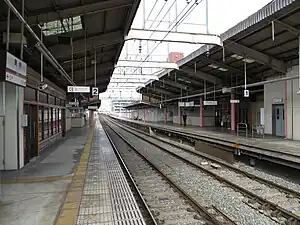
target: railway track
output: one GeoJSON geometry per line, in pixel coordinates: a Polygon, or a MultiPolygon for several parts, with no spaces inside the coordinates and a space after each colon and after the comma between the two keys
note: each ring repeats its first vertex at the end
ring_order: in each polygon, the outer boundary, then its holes
{"type": "Polygon", "coordinates": [[[150,136],[150,135],[140,131],[136,131],[132,128],[126,125],[121,125],[114,122],[115,124],[133,134],[162,150],[175,157],[182,160],[200,170],[233,188],[244,195],[243,202],[252,208],[267,216],[277,223],[284,224],[292,224],[290,225],[300,224],[300,219],[297,214],[300,210],[300,198],[299,200],[300,193],[277,184],[253,175],[222,161],[199,153],[194,150],[189,150],[178,147],[178,143],[171,142],[157,137],[150,136]],[[171,144],[172,149],[169,148],[171,144]]]}
{"type": "Polygon", "coordinates": [[[118,133],[102,121],[101,121],[106,132],[116,152],[124,166],[128,168],[129,174],[139,190],[150,210],[157,224],[183,224],[224,225],[234,225],[235,223],[228,218],[214,206],[202,206],[185,191],[164,174],[158,166],[154,164],[145,156],[118,133]]]}

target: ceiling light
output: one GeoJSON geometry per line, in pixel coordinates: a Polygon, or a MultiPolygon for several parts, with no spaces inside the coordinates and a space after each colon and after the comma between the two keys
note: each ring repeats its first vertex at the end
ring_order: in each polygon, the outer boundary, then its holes
{"type": "Polygon", "coordinates": [[[210,67],[216,69],[218,68],[218,66],[213,64],[209,64],[211,65],[207,65],[210,67]]]}
{"type": "Polygon", "coordinates": [[[248,63],[252,63],[256,61],[255,60],[247,58],[245,58],[242,56],[235,54],[233,55],[231,55],[231,57],[236,59],[241,60],[248,63]]]}
{"type": "Polygon", "coordinates": [[[228,69],[220,67],[220,68],[217,69],[224,72],[228,71],[228,69]]]}

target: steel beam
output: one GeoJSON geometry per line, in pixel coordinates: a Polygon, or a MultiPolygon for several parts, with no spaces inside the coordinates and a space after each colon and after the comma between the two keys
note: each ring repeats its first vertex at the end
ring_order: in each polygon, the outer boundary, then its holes
{"type": "Polygon", "coordinates": [[[144,83],[148,81],[150,79],[146,79],[132,78],[117,78],[111,77],[113,78],[109,81],[112,83],[136,83],[134,82],[139,83],[144,83]]]}
{"type": "MultiPolygon", "coordinates": [[[[113,56],[116,54],[116,51],[112,51],[104,52],[97,51],[97,61],[101,60],[103,56],[104,57],[108,57],[113,56]]],[[[74,64],[77,65],[81,65],[85,63],[85,57],[83,56],[76,57],[74,57],[74,64]]],[[[71,60],[63,60],[65,61],[61,61],[61,65],[66,67],[71,65],[71,60]]],[[[91,56],[87,56],[87,61],[92,61],[94,59],[94,55],[89,55],[91,56]]],[[[59,59],[58,56],[57,58],[59,59]]]]}
{"type": "MultiPolygon", "coordinates": [[[[97,67],[97,74],[101,74],[103,72],[107,71],[111,69],[113,69],[113,64],[108,62],[109,63],[98,64],[97,67]]],[[[80,76],[81,73],[83,76],[85,71],[84,68],[82,68],[78,70],[74,70],[74,77],[79,76],[80,76]]],[[[91,66],[87,68],[87,74],[94,74],[94,65],[91,65],[91,66]]]]}
{"type": "Polygon", "coordinates": [[[153,92],[157,92],[170,96],[174,95],[175,93],[168,91],[165,89],[157,87],[147,87],[147,90],[153,92]]]}
{"type": "Polygon", "coordinates": [[[213,75],[208,74],[198,70],[196,72],[195,70],[188,67],[181,69],[180,70],[191,75],[195,76],[200,79],[205,80],[214,84],[221,83],[222,83],[222,80],[213,76],[213,75]]]}
{"type": "Polygon", "coordinates": [[[179,69],[177,64],[175,63],[162,62],[150,61],[140,62],[142,61],[128,60],[119,60],[116,66],[117,67],[131,67],[140,68],[138,67],[145,68],[161,68],[170,69],[174,69],[178,70],[179,69]]]}
{"type": "Polygon", "coordinates": [[[222,68],[224,68],[228,70],[229,72],[237,74],[243,74],[244,72],[238,69],[228,65],[219,61],[214,60],[210,58],[204,56],[200,58],[206,61],[211,64],[213,64],[222,68]]]}
{"type": "Polygon", "coordinates": [[[266,54],[262,53],[258,51],[245,46],[235,42],[229,41],[225,41],[224,44],[228,50],[229,49],[232,52],[237,54],[246,58],[250,58],[256,61],[261,64],[269,66],[269,67],[281,72],[286,73],[287,71],[286,64],[285,66],[284,62],[277,59],[266,54]]]}
{"type": "MultiPolygon", "coordinates": [[[[104,11],[114,10],[120,8],[128,7],[132,6],[132,0],[112,0],[108,1],[99,1],[88,3],[83,4],[77,3],[76,4],[72,3],[58,5],[57,9],[55,12],[52,7],[45,8],[36,10],[30,13],[26,18],[27,23],[31,25],[49,22],[50,21],[60,20],[60,18],[68,18],[76,16],[80,16],[89,14],[98,13],[104,11]]],[[[13,20],[14,23],[18,22],[18,19],[13,20]]],[[[0,23],[2,27],[2,24],[4,21],[0,23]]]]}
{"type": "Polygon", "coordinates": [[[136,74],[132,74],[120,75],[114,74],[113,73],[112,78],[117,79],[136,79],[151,80],[158,80],[158,77],[154,75],[146,75],[136,74]]]}
{"type": "Polygon", "coordinates": [[[200,33],[175,32],[165,31],[161,30],[139,29],[131,29],[131,30],[128,36],[125,36],[125,41],[132,40],[158,41],[183,43],[196,44],[197,44],[220,45],[221,47],[222,43],[220,37],[220,36],[212,34],[200,33]]]}
{"type": "Polygon", "coordinates": [[[112,88],[116,88],[119,87],[117,88],[126,87],[134,87],[132,88],[140,87],[140,86],[144,87],[144,84],[140,83],[109,83],[108,87],[112,88]]]}
{"type": "Polygon", "coordinates": [[[182,84],[177,82],[166,79],[163,79],[159,81],[163,84],[164,84],[174,87],[181,89],[187,89],[187,85],[182,84]]]}
{"type": "MultiPolygon", "coordinates": [[[[110,76],[99,76],[96,82],[98,85],[101,84],[105,84],[109,82],[110,80],[110,76]]],[[[92,78],[90,78],[86,80],[86,85],[87,85],[90,86],[88,85],[93,86],[94,84],[94,77],[92,78]]],[[[84,85],[85,84],[85,80],[80,80],[77,79],[73,80],[77,82],[76,83],[80,85],[84,85]]]]}
{"type": "Polygon", "coordinates": [[[274,20],[274,22],[283,28],[290,32],[295,34],[296,36],[300,36],[300,30],[296,28],[295,28],[290,25],[279,20],[274,20]]]}
{"type": "MultiPolygon", "coordinates": [[[[91,37],[87,37],[86,42],[86,49],[88,50],[112,45],[117,44],[123,41],[122,31],[113,31],[115,32],[110,32],[108,33],[95,35],[91,37]]],[[[71,55],[71,49],[69,45],[63,45],[59,44],[51,47],[49,47],[49,49],[53,55],[58,58],[71,55]]],[[[84,37],[79,39],[75,39],[73,43],[74,54],[76,54],[85,51],[85,41],[84,37]]]]}

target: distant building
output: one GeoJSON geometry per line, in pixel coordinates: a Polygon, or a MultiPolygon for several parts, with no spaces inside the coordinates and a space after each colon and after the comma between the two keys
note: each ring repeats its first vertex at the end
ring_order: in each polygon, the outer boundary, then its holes
{"type": "Polygon", "coordinates": [[[171,52],[170,54],[169,52],[168,60],[166,61],[171,62],[173,62],[174,63],[182,59],[183,57],[184,59],[184,54],[181,52],[171,52]]]}

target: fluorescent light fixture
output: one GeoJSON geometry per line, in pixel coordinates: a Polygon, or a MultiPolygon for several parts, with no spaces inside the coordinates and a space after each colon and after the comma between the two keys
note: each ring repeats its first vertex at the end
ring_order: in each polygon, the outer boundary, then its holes
{"type": "Polygon", "coordinates": [[[224,72],[228,71],[228,69],[220,67],[217,69],[224,72]]]}
{"type": "Polygon", "coordinates": [[[219,67],[213,64],[209,64],[211,65],[207,65],[210,67],[216,69],[219,67]]]}
{"type": "Polygon", "coordinates": [[[210,64],[207,66],[215,69],[217,69],[224,72],[228,71],[228,69],[220,67],[214,64],[210,64]]]}
{"type": "Polygon", "coordinates": [[[245,58],[242,56],[236,54],[232,54],[234,55],[231,55],[231,57],[236,59],[241,60],[248,63],[252,63],[256,61],[255,60],[247,58],[245,58]]]}

